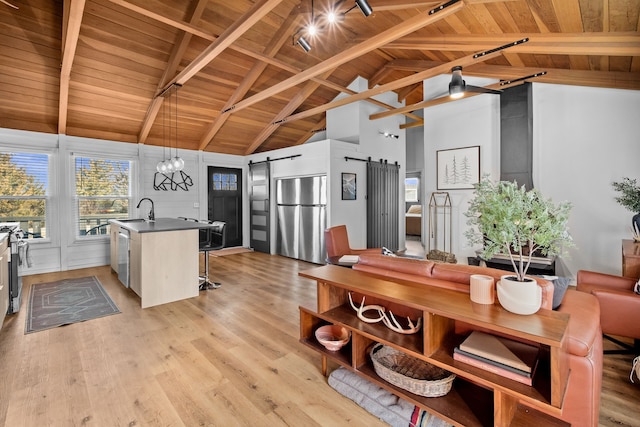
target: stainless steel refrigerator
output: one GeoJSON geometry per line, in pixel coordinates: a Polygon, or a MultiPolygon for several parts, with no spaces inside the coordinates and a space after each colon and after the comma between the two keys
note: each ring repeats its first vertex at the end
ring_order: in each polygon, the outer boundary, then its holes
{"type": "Polygon", "coordinates": [[[324,238],[324,231],[326,227],[326,203],[327,197],[326,176],[307,177],[280,179],[276,181],[277,225],[277,254],[318,264],[324,264],[326,256],[324,238]]]}

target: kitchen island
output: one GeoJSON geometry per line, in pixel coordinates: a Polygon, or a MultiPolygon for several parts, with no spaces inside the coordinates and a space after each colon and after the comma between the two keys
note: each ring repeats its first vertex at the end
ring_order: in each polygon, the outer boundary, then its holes
{"type": "Polygon", "coordinates": [[[199,292],[199,230],[204,224],[172,218],[159,218],[154,221],[140,219],[118,220],[110,220],[111,228],[111,268],[117,272],[122,269],[123,264],[128,267],[126,284],[141,298],[141,308],[150,307],[197,296],[199,292]],[[128,254],[118,244],[119,234],[128,235],[128,254]]]}

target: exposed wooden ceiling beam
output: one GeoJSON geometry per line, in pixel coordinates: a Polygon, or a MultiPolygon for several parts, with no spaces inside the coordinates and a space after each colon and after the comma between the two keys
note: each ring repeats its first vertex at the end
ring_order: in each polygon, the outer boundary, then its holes
{"type": "MultiPolygon", "coordinates": [[[[624,32],[612,33],[549,33],[531,34],[529,43],[515,47],[509,53],[565,55],[593,55],[616,56],[640,56],[640,34],[636,32],[624,32]]],[[[507,42],[516,38],[523,37],[523,34],[496,34],[494,35],[451,35],[419,38],[407,37],[387,44],[385,48],[400,49],[438,51],[475,51],[485,49],[489,46],[507,42]]]]}
{"type": "MultiPolygon", "coordinates": [[[[183,31],[187,34],[195,35],[210,41],[214,42],[219,38],[214,35],[201,30],[194,25],[197,20],[192,19],[190,23],[186,23],[168,18],[151,11],[132,4],[124,0],[108,0],[113,3],[160,22],[183,31]]],[[[230,45],[229,48],[235,51],[246,55],[266,64],[271,65],[296,75],[302,72],[303,70],[290,65],[267,54],[255,52],[237,45],[230,45]]],[[[139,142],[145,141],[161,105],[163,101],[162,97],[156,96],[149,107],[146,117],[139,135],[139,142]]],[[[349,94],[353,94],[354,92],[342,86],[316,76],[312,80],[337,91],[349,94]]],[[[215,128],[219,124],[213,123],[207,130],[204,136],[201,138],[199,146],[204,150],[214,136],[217,131],[215,128]]],[[[157,89],[157,95],[168,88],[172,83],[164,81],[162,86],[157,89]]],[[[394,107],[372,99],[368,101],[377,105],[390,109],[394,107]]],[[[414,119],[418,119],[418,117],[408,113],[408,117],[414,119]]],[[[226,103],[223,111],[233,106],[226,103]]]]}
{"type": "MultiPolygon", "coordinates": [[[[279,126],[274,123],[290,114],[294,111],[319,87],[319,83],[312,81],[308,81],[304,86],[273,119],[271,124],[263,129],[245,151],[245,155],[251,154],[261,146],[264,142],[279,126]]],[[[324,79],[330,76],[333,70],[329,70],[324,73],[322,77],[324,79]]]]}
{"type": "Polygon", "coordinates": [[[58,134],[66,134],[66,128],[68,112],[68,107],[69,89],[71,69],[73,64],[85,5],[85,0],[66,0],[64,3],[62,36],[63,35],[61,70],[60,77],[58,121],[58,134]]]}
{"type": "Polygon", "coordinates": [[[327,71],[337,67],[366,53],[385,45],[418,29],[438,21],[462,9],[464,5],[461,0],[438,11],[431,13],[421,13],[383,32],[378,34],[363,42],[345,50],[340,53],[285,80],[236,104],[233,108],[238,111],[306,81],[327,71]]]}
{"type": "Polygon", "coordinates": [[[183,85],[218,56],[222,52],[265,16],[284,0],[258,0],[255,4],[236,21],[230,26],[210,45],[165,86],[164,90],[174,84],[178,84],[183,85]]]}
{"type": "MultiPolygon", "coordinates": [[[[272,38],[264,49],[263,54],[272,58],[289,39],[292,29],[299,24],[299,16],[297,12],[294,8],[276,33],[272,38]]],[[[222,112],[230,107],[245,96],[259,77],[268,66],[267,62],[261,61],[257,61],[238,86],[234,92],[226,102],[223,107],[222,112]]],[[[205,150],[217,133],[222,127],[229,117],[229,115],[219,114],[209,126],[200,139],[199,150],[205,150]]]]}
{"type": "Polygon", "coordinates": [[[453,66],[467,66],[477,62],[482,62],[502,54],[502,50],[493,50],[479,55],[472,54],[412,75],[397,80],[389,83],[372,88],[348,97],[342,98],[314,108],[296,114],[283,119],[283,122],[288,122],[312,116],[325,111],[354,102],[362,100],[364,98],[373,96],[398,89],[450,71],[453,66]]]}
{"type": "MultiPolygon", "coordinates": [[[[611,71],[572,70],[549,68],[544,68],[549,72],[545,76],[537,78],[536,82],[556,84],[589,86],[594,87],[603,87],[640,90],[640,73],[611,71]]],[[[501,80],[512,79],[533,74],[540,71],[540,68],[492,65],[481,63],[477,63],[464,68],[464,74],[470,76],[492,78],[501,80]]],[[[425,60],[415,60],[397,59],[386,64],[383,68],[396,69],[406,71],[420,72],[443,63],[425,60]]]]}
{"type": "MultiPolygon", "coordinates": [[[[439,5],[442,1],[409,0],[375,0],[374,4],[372,5],[374,12],[400,10],[412,8],[430,8],[439,5]]],[[[469,4],[488,3],[493,3],[498,2],[502,3],[512,1],[519,1],[517,0],[465,0],[465,3],[469,4]]]]}
{"type": "Polygon", "coordinates": [[[310,138],[315,135],[315,133],[319,131],[319,129],[322,130],[326,130],[326,116],[323,116],[321,120],[315,125],[313,130],[308,131],[295,141],[294,145],[300,145],[304,143],[310,138]]]}
{"type": "MultiPolygon", "coordinates": [[[[448,94],[434,99],[422,101],[418,103],[379,113],[376,113],[369,116],[369,120],[374,120],[404,113],[402,112],[412,111],[446,103],[455,101],[459,99],[472,97],[477,95],[481,95],[481,93],[473,92],[465,92],[461,98],[452,99],[448,94]]],[[[502,85],[499,82],[485,86],[488,89],[494,89],[498,90],[520,85],[524,83],[524,81],[520,81],[502,85]]]]}
{"type": "Polygon", "coordinates": [[[424,121],[422,118],[421,120],[402,124],[399,127],[399,129],[407,129],[411,128],[420,127],[424,125],[424,121]]]}
{"type": "MultiPolygon", "coordinates": [[[[157,86],[156,93],[160,93],[162,89],[175,74],[187,48],[191,39],[192,34],[188,32],[182,32],[178,36],[173,48],[166,68],[157,86]]],[[[164,101],[164,97],[157,96],[152,99],[142,124],[138,139],[138,143],[145,143],[147,139],[152,126],[155,121],[161,106],[164,101]]],[[[208,0],[199,0],[191,14],[190,23],[195,25],[201,18],[203,13],[206,8],[208,0]]]]}

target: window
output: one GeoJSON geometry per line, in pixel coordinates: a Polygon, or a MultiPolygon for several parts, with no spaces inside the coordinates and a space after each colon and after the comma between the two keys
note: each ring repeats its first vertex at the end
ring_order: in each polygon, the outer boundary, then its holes
{"type": "Polygon", "coordinates": [[[237,184],[237,175],[233,173],[214,173],[213,176],[213,189],[218,190],[235,191],[238,189],[237,184]]]}
{"type": "Polygon", "coordinates": [[[419,178],[415,177],[405,178],[405,202],[419,202],[419,178]]]}
{"type": "Polygon", "coordinates": [[[89,236],[109,234],[108,219],[128,218],[130,206],[130,180],[131,162],[124,160],[115,160],[75,157],[75,183],[77,236],[89,236]]]}
{"type": "Polygon", "coordinates": [[[49,201],[49,155],[23,152],[0,152],[0,222],[19,222],[21,229],[25,231],[27,238],[47,238],[46,218],[49,201]]]}

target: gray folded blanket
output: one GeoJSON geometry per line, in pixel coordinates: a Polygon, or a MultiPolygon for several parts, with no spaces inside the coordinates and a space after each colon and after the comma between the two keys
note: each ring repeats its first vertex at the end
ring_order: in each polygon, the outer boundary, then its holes
{"type": "Polygon", "coordinates": [[[341,367],[330,373],[328,380],[329,385],[341,394],[350,399],[376,417],[394,427],[450,427],[448,423],[401,398],[370,382],[345,368],[341,367]]]}

